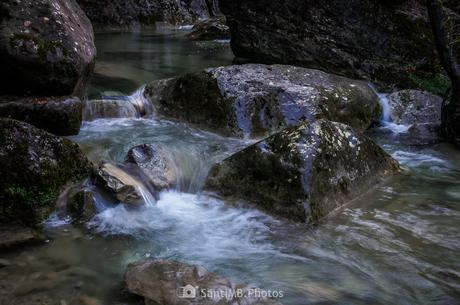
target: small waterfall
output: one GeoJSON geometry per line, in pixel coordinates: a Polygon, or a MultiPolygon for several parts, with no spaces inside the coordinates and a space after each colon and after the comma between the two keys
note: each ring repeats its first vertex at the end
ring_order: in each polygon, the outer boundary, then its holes
{"type": "Polygon", "coordinates": [[[392,122],[391,113],[391,108],[389,103],[388,96],[387,94],[378,94],[379,98],[379,102],[382,108],[382,112],[381,121],[384,122],[392,122]]]}
{"type": "Polygon", "coordinates": [[[153,107],[144,96],[144,87],[141,87],[131,95],[126,96],[116,92],[108,92],[101,94],[101,98],[97,99],[89,100],[86,103],[83,117],[85,121],[91,121],[103,118],[138,118],[153,114],[153,107]]]}
{"type": "Polygon", "coordinates": [[[378,93],[379,101],[380,104],[382,108],[381,124],[383,128],[390,130],[393,133],[397,135],[402,133],[406,133],[408,130],[410,126],[403,125],[401,124],[397,124],[393,122],[392,115],[391,106],[388,98],[388,94],[386,94],[378,93]]]}

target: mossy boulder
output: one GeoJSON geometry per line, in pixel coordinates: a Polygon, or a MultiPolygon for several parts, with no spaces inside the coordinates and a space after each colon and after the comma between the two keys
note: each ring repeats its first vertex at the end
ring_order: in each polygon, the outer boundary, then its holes
{"type": "Polygon", "coordinates": [[[64,97],[53,97],[31,98],[4,96],[6,97],[0,97],[0,117],[10,118],[26,122],[37,127],[45,130],[53,134],[62,136],[75,135],[79,133],[82,120],[83,106],[83,102],[77,97],[66,96],[64,97]]]}
{"type": "Polygon", "coordinates": [[[276,132],[285,127],[296,126],[304,121],[324,118],[348,124],[359,130],[366,130],[373,121],[378,119],[381,111],[378,101],[378,97],[366,82],[353,80],[319,71],[292,66],[248,64],[208,69],[200,72],[187,74],[177,78],[155,81],[145,87],[145,97],[150,100],[158,114],[177,119],[229,136],[254,137],[264,136],[276,132]]]}
{"type": "Polygon", "coordinates": [[[10,119],[0,119],[0,167],[2,171],[0,178],[0,218],[9,221],[17,221],[29,226],[33,226],[44,220],[53,209],[56,201],[64,186],[71,181],[81,180],[90,175],[92,168],[91,164],[76,144],[67,139],[55,136],[26,123],[10,119]]]}
{"type": "Polygon", "coordinates": [[[246,200],[273,214],[283,216],[296,221],[315,223],[335,209],[364,193],[386,178],[399,172],[399,164],[365,136],[346,125],[322,119],[311,123],[305,123],[298,127],[288,128],[237,153],[213,167],[206,182],[206,189],[216,192],[226,197],[246,200]]]}
{"type": "Polygon", "coordinates": [[[93,69],[96,55],[92,25],[75,0],[3,0],[0,12],[2,14],[0,30],[0,64],[2,71],[0,78],[0,92],[7,94],[32,96],[71,95],[83,96],[86,84],[93,69]]]}

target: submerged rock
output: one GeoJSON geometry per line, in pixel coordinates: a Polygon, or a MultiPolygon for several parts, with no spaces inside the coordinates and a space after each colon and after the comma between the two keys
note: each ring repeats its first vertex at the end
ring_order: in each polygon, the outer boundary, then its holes
{"type": "Polygon", "coordinates": [[[326,120],[319,120],[312,123],[305,123],[299,127],[286,129],[237,153],[213,167],[206,183],[206,189],[215,191],[224,196],[247,200],[276,215],[280,215],[298,221],[315,223],[335,209],[364,193],[386,178],[398,172],[399,164],[365,136],[346,125],[326,120]]]}
{"type": "Polygon", "coordinates": [[[216,0],[187,0],[183,1],[169,0],[146,0],[142,1],[136,0],[100,0],[96,1],[90,0],[78,0],[80,5],[97,28],[120,28],[137,29],[140,27],[153,27],[159,24],[164,23],[172,25],[189,25],[194,23],[199,20],[206,19],[219,13],[219,8],[216,0]]]}
{"type": "Polygon", "coordinates": [[[77,97],[69,97],[64,97],[23,98],[13,97],[0,97],[0,117],[10,118],[23,121],[54,134],[62,136],[75,135],[79,133],[82,120],[82,116],[83,102],[77,97]]]}
{"type": "Polygon", "coordinates": [[[229,28],[226,24],[226,20],[224,16],[220,16],[212,18],[200,22],[193,27],[192,32],[187,35],[188,38],[192,40],[199,40],[203,41],[212,40],[225,40],[230,39],[230,32],[229,28]]]}
{"type": "Polygon", "coordinates": [[[87,121],[92,121],[101,118],[136,118],[139,114],[135,107],[125,99],[120,98],[118,99],[104,99],[90,100],[86,102],[84,113],[84,119],[87,121]]]}
{"type": "Polygon", "coordinates": [[[78,181],[90,175],[92,171],[92,166],[78,146],[67,139],[60,138],[25,123],[10,119],[0,119],[0,167],[2,171],[0,178],[0,218],[22,222],[27,225],[35,225],[44,219],[53,209],[59,194],[69,181],[78,181]]]}
{"type": "MultiPolygon", "coordinates": [[[[39,243],[44,241],[43,237],[38,231],[34,231],[33,229],[20,226],[16,225],[9,225],[7,226],[0,226],[0,250],[9,250],[21,246],[39,243]]],[[[1,262],[0,267],[1,269],[1,262]]]]}
{"type": "Polygon", "coordinates": [[[230,136],[249,136],[256,137],[270,134],[288,126],[296,126],[306,120],[324,118],[348,124],[359,130],[366,130],[373,121],[379,119],[380,111],[378,97],[366,83],[349,79],[315,70],[290,66],[276,65],[271,66],[254,64],[214,68],[196,73],[191,73],[172,79],[156,81],[146,86],[145,97],[151,101],[158,114],[179,119],[230,136]]]}
{"type": "Polygon", "coordinates": [[[412,90],[404,90],[393,93],[388,96],[388,100],[391,111],[391,119],[394,123],[408,126],[408,132],[400,135],[401,140],[408,141],[413,144],[424,144],[440,142],[441,112],[443,99],[440,97],[427,92],[412,90]]]}
{"type": "Polygon", "coordinates": [[[337,0],[328,1],[298,0],[256,0],[252,1],[240,0],[220,0],[220,6],[228,21],[231,31],[233,53],[238,57],[247,58],[256,62],[289,64],[319,69],[353,78],[364,78],[389,87],[409,87],[413,85],[412,76],[419,71],[437,71],[435,63],[437,59],[432,36],[432,32],[426,11],[425,4],[421,1],[373,1],[365,0],[359,1],[337,0]]]}
{"type": "Polygon", "coordinates": [[[125,276],[125,281],[127,288],[130,293],[144,297],[146,304],[181,305],[193,304],[208,305],[281,305],[280,303],[268,298],[257,297],[254,292],[257,288],[251,288],[245,285],[238,285],[201,267],[170,260],[149,260],[133,263],[128,265],[125,276]],[[237,289],[243,293],[242,297],[229,295],[237,289]],[[202,295],[208,293],[206,297],[202,295]]]}
{"type": "Polygon", "coordinates": [[[145,174],[150,180],[157,190],[160,190],[172,188],[177,184],[177,178],[176,167],[170,151],[168,151],[162,146],[154,144],[143,144],[130,149],[126,158],[126,162],[136,164],[145,174]]]}
{"type": "Polygon", "coordinates": [[[0,92],[8,94],[47,96],[54,95],[60,96],[73,94],[81,97],[94,66],[96,51],[91,23],[74,0],[5,0],[0,3],[0,65],[2,69],[0,76],[0,92]]]}

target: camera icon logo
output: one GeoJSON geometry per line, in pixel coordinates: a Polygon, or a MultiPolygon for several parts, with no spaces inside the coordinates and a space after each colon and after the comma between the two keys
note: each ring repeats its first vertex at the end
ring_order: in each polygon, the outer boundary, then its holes
{"type": "Polygon", "coordinates": [[[196,298],[197,294],[197,291],[198,287],[195,287],[191,285],[187,285],[182,287],[177,288],[177,289],[176,293],[178,298],[182,298],[187,299],[196,298]]]}

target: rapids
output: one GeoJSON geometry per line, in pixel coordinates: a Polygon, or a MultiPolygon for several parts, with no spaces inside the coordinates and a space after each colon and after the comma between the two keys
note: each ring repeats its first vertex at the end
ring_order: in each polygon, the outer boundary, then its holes
{"type": "MultiPolygon", "coordinates": [[[[159,143],[171,149],[180,175],[178,189],[159,193],[157,201],[140,209],[130,209],[123,205],[114,206],[94,190],[99,212],[85,227],[77,227],[55,216],[46,223],[46,231],[52,237],[46,245],[16,254],[0,257],[12,263],[7,268],[0,268],[0,276],[14,288],[16,297],[10,304],[22,304],[25,297],[51,296],[56,300],[64,300],[69,304],[76,304],[76,291],[97,298],[104,304],[138,304],[120,293],[125,268],[128,263],[143,258],[169,258],[199,264],[226,277],[267,289],[284,291],[283,305],[317,304],[458,304],[460,287],[460,156],[448,145],[442,144],[427,148],[413,148],[396,143],[389,137],[373,133],[373,137],[407,169],[402,177],[395,179],[348,205],[314,228],[277,219],[237,202],[227,202],[199,190],[211,165],[250,143],[242,140],[226,138],[179,123],[158,118],[152,113],[142,116],[138,112],[132,116],[121,114],[119,118],[98,118],[94,115],[84,123],[80,135],[72,137],[94,162],[108,161],[114,164],[122,162],[131,147],[145,143],[159,143]]],[[[123,101],[139,108],[139,104],[132,101],[137,89],[148,81],[210,66],[230,64],[228,45],[218,42],[202,45],[184,41],[177,32],[140,34],[100,34],[96,36],[100,57],[90,99],[99,99],[108,92],[120,92],[123,101]]],[[[131,181],[141,188],[143,181],[131,181]]],[[[384,118],[389,125],[389,115],[386,111],[384,118]]]]}

